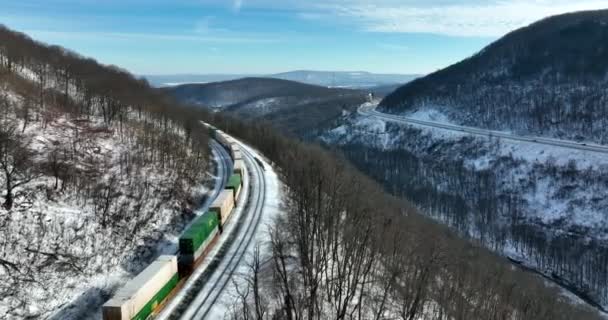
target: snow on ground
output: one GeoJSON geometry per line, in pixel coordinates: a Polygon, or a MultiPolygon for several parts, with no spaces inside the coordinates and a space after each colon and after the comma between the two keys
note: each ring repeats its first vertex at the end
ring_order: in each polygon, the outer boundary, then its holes
{"type": "MultiPolygon", "coordinates": [[[[25,141],[31,141],[29,148],[36,153],[35,161],[42,165],[55,148],[66,148],[72,157],[67,164],[80,174],[67,184],[60,179],[57,190],[53,186],[56,179],[45,174],[16,191],[17,198],[14,209],[10,212],[0,207],[0,259],[16,263],[18,271],[0,267],[0,291],[4,294],[0,300],[0,313],[4,319],[41,318],[71,319],[100,318],[99,306],[108,298],[108,294],[134,276],[175,238],[190,217],[179,209],[182,205],[173,192],[182,188],[175,183],[180,179],[172,169],[149,166],[131,166],[127,169],[118,163],[126,156],[135,158],[137,135],[135,131],[120,138],[117,128],[105,127],[100,118],[94,117],[89,121],[75,120],[61,114],[44,126],[39,122],[31,121],[23,134],[25,141]],[[107,213],[112,217],[107,226],[102,226],[103,198],[91,200],[90,196],[102,196],[108,190],[112,193],[107,213]],[[110,188],[106,189],[113,177],[118,178],[110,188]]],[[[195,198],[206,192],[206,188],[198,187],[190,190],[195,198]]],[[[11,121],[21,130],[22,121],[14,117],[11,121]]],[[[15,103],[21,99],[9,92],[15,103]]],[[[0,174],[0,184],[5,182],[0,174]]]]}
{"type": "Polygon", "coordinates": [[[283,187],[270,161],[265,158],[260,152],[244,144],[240,144],[249,152],[262,161],[264,168],[264,175],[266,183],[266,198],[263,211],[263,216],[252,244],[248,247],[244,258],[239,265],[235,273],[235,282],[229,285],[224,291],[209,313],[208,319],[228,319],[230,312],[232,306],[233,308],[235,302],[236,290],[235,284],[242,288],[244,283],[238,276],[245,275],[249,272],[247,267],[251,260],[256,244],[260,247],[262,257],[269,255],[269,251],[266,247],[270,241],[270,229],[274,221],[281,211],[283,187]]]}
{"type": "MultiPolygon", "coordinates": [[[[608,181],[608,157],[602,153],[535,143],[501,139],[415,124],[397,123],[361,114],[327,133],[321,139],[333,144],[359,143],[385,150],[405,150],[423,159],[427,157],[438,157],[449,160],[461,161],[468,170],[480,172],[490,170],[496,178],[496,194],[513,194],[523,201],[520,208],[523,219],[548,230],[552,235],[569,234],[573,231],[581,233],[581,241],[595,240],[608,241],[608,217],[605,213],[608,206],[608,190],[604,187],[608,181]]],[[[405,116],[427,121],[442,122],[447,121],[446,117],[433,110],[421,109],[405,116]]],[[[529,261],[520,253],[516,253],[507,246],[506,253],[522,261],[529,261]]],[[[442,191],[458,195],[457,191],[444,189],[438,181],[435,187],[442,191]]],[[[530,266],[535,266],[536,262],[529,258],[530,266]]]]}
{"type": "Polygon", "coordinates": [[[427,121],[450,124],[451,123],[447,115],[443,114],[439,110],[432,108],[428,107],[424,107],[416,110],[413,112],[406,114],[407,117],[418,120],[427,121]]]}
{"type": "MultiPolygon", "coordinates": [[[[471,169],[478,171],[491,169],[498,158],[507,157],[519,161],[520,165],[509,174],[513,181],[529,181],[531,172],[538,166],[548,164],[564,168],[574,164],[579,172],[596,172],[601,175],[608,172],[608,157],[602,153],[535,143],[500,139],[492,137],[473,136],[467,133],[415,124],[399,124],[399,126],[412,127],[421,130],[420,135],[429,137],[433,140],[459,144],[466,138],[474,138],[481,146],[489,151],[474,157],[463,156],[464,164],[471,169]]],[[[533,193],[523,195],[528,202],[530,217],[549,225],[558,220],[566,219],[570,224],[598,229],[608,225],[608,219],[599,206],[589,205],[593,199],[607,192],[598,188],[580,187],[585,184],[570,184],[574,188],[569,197],[563,198],[558,195],[564,185],[553,177],[535,177],[536,187],[533,193]]],[[[389,131],[387,124],[392,122],[374,117],[359,116],[351,125],[343,125],[330,131],[323,139],[327,141],[346,141],[371,133],[368,137],[373,137],[369,142],[386,150],[403,148],[403,137],[396,131],[389,131]]],[[[434,110],[424,109],[407,116],[413,115],[422,120],[445,121],[446,117],[434,110]]],[[[597,235],[608,241],[608,234],[604,233],[597,235]]]]}
{"type": "Polygon", "coordinates": [[[256,116],[262,116],[273,112],[282,107],[284,103],[285,98],[277,97],[272,97],[270,98],[260,99],[242,106],[239,111],[242,112],[251,112],[256,114],[256,116]]]}
{"type": "MultiPolygon", "coordinates": [[[[576,161],[578,167],[597,169],[603,166],[608,167],[608,157],[603,153],[543,144],[490,137],[473,136],[489,145],[498,145],[500,152],[499,156],[509,156],[531,162],[542,162],[553,161],[559,165],[566,165],[571,161],[576,161]]],[[[453,124],[447,115],[441,112],[439,107],[425,106],[403,115],[412,119],[447,124],[453,124]]],[[[415,127],[436,139],[457,141],[465,137],[472,137],[469,133],[433,127],[408,122],[407,126],[415,127]]],[[[359,117],[353,125],[355,129],[372,131],[380,134],[386,131],[386,123],[390,121],[373,117],[359,117]]],[[[398,142],[402,137],[393,135],[392,139],[382,139],[380,144],[387,149],[393,149],[398,147],[398,142]]],[[[471,165],[481,170],[485,169],[492,158],[467,159],[471,165]]],[[[341,126],[329,132],[345,135],[345,127],[341,126]]],[[[377,102],[363,104],[363,108],[373,108],[377,107],[377,102]]],[[[562,141],[556,139],[551,140],[562,141]]],[[[591,146],[595,144],[587,144],[591,146]]]]}

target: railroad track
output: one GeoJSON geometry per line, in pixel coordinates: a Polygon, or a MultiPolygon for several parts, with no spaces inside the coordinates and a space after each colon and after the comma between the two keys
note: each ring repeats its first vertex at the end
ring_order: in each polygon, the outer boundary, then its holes
{"type": "MultiPolygon", "coordinates": [[[[214,140],[211,140],[210,147],[215,159],[217,159],[217,178],[219,181],[215,183],[213,191],[209,195],[196,211],[205,212],[209,207],[213,201],[220,193],[224,188],[232,172],[232,160],[227,150],[223,148],[221,144],[214,140]]],[[[66,313],[69,314],[70,310],[76,307],[79,300],[75,300],[53,313],[48,318],[52,320],[59,320],[66,317],[66,313]]],[[[165,254],[174,254],[177,250],[177,246],[165,249],[165,254]]]]}
{"type": "Polygon", "coordinates": [[[240,206],[243,211],[239,214],[235,210],[231,219],[229,230],[225,230],[223,237],[227,239],[220,244],[216,252],[210,254],[210,259],[206,265],[201,266],[201,271],[196,271],[180,293],[156,319],[203,319],[208,316],[214,305],[221,296],[244,257],[253,240],[261,221],[263,209],[266,197],[266,184],[264,176],[264,171],[259,165],[253,155],[241,145],[243,154],[249,174],[246,182],[247,188],[242,191],[247,194],[248,206],[240,206]]]}
{"type": "Polygon", "coordinates": [[[222,180],[214,185],[214,189],[210,196],[206,199],[205,203],[201,206],[200,210],[206,211],[212,202],[220,193],[224,188],[230,176],[232,165],[232,161],[230,156],[228,152],[216,141],[212,139],[211,144],[212,152],[218,161],[217,176],[222,178],[220,179],[222,180]]]}

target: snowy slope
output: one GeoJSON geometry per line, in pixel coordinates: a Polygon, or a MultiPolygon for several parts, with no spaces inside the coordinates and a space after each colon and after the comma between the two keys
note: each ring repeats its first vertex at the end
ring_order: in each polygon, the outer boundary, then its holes
{"type": "MultiPolygon", "coordinates": [[[[203,171],[193,178],[199,182],[193,186],[175,171],[154,166],[124,166],[124,158],[133,158],[139,152],[135,146],[138,142],[137,125],[121,129],[132,132],[119,134],[119,127],[107,127],[100,118],[76,119],[58,112],[45,123],[36,120],[42,117],[32,110],[31,119],[21,137],[30,143],[28,147],[34,154],[35,163],[43,168],[54,151],[71,156],[61,164],[63,169],[80,173],[72,175],[76,179],[86,176],[86,181],[60,179],[55,189],[55,178],[44,171],[29,183],[15,190],[16,202],[11,212],[0,207],[0,259],[16,265],[16,269],[0,267],[0,290],[3,294],[0,304],[0,313],[12,319],[34,317],[39,318],[74,319],[86,317],[90,310],[97,310],[113,291],[144,268],[151,259],[178,235],[183,226],[192,216],[182,211],[185,200],[180,193],[196,203],[208,190],[203,184],[211,178],[203,171]],[[108,220],[100,219],[102,212],[107,212],[108,220]]],[[[23,97],[5,88],[2,94],[8,95],[12,104],[18,107],[23,101],[23,97]]],[[[10,113],[3,121],[22,129],[23,120],[10,113]]],[[[4,185],[4,177],[0,174],[0,185],[4,185]]]]}
{"type": "MultiPolygon", "coordinates": [[[[360,115],[327,132],[321,137],[326,143],[340,145],[347,153],[352,150],[351,160],[394,192],[409,198],[419,205],[423,211],[468,236],[480,239],[487,246],[499,252],[523,261],[550,276],[554,275],[604,306],[608,306],[607,292],[608,284],[603,276],[602,266],[608,244],[608,217],[605,213],[608,203],[608,159],[604,154],[553,146],[470,135],[466,133],[422,126],[400,124],[360,115]],[[426,200],[428,194],[432,195],[433,203],[426,200]]],[[[407,115],[414,118],[449,123],[448,117],[435,108],[421,108],[407,115]]]]}

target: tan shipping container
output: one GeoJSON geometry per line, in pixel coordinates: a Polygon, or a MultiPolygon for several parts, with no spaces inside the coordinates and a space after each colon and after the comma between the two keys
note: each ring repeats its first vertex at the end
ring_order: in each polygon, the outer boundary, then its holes
{"type": "Polygon", "coordinates": [[[154,296],[158,292],[165,286],[178,271],[177,266],[177,256],[161,256],[151,264],[133,279],[129,281],[126,285],[117,291],[113,298],[103,305],[103,316],[104,320],[131,320],[154,296]]]}
{"type": "Polygon", "coordinates": [[[216,134],[217,139],[226,149],[230,150],[232,142],[232,140],[229,136],[222,132],[218,132],[217,136],[216,134]]]}
{"type": "Polygon", "coordinates": [[[233,169],[233,173],[237,173],[241,175],[241,177],[244,177],[245,173],[245,164],[243,160],[235,160],[234,163],[233,169]]]}
{"type": "Polygon", "coordinates": [[[210,206],[210,211],[219,212],[221,224],[224,225],[229,218],[234,207],[234,195],[232,190],[223,190],[220,194],[210,206]]]}

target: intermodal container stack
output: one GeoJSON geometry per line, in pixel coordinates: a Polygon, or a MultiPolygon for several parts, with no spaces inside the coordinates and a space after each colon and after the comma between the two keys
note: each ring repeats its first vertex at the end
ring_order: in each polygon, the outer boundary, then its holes
{"type": "Polygon", "coordinates": [[[245,165],[243,160],[235,160],[234,163],[233,169],[233,173],[238,174],[242,177],[244,177],[245,173],[245,165]]]}
{"type": "Polygon", "coordinates": [[[235,202],[236,203],[240,194],[241,189],[242,185],[242,178],[240,174],[233,174],[229,179],[227,184],[225,188],[233,191],[234,200],[235,202]]]}
{"type": "MultiPolygon", "coordinates": [[[[234,199],[233,191],[224,189],[211,205],[209,211],[213,212],[217,214],[220,220],[220,226],[223,227],[228,220],[233,209],[235,204],[234,199]]],[[[222,231],[224,229],[219,229],[222,231]]]]}
{"type": "Polygon", "coordinates": [[[233,155],[232,154],[233,158],[233,161],[242,160],[243,160],[243,157],[241,151],[235,151],[233,155]]]}
{"type": "Polygon", "coordinates": [[[235,143],[232,143],[230,147],[231,155],[233,158],[233,159],[235,158],[235,154],[238,152],[240,153],[241,151],[239,145],[235,143]]]}
{"type": "Polygon", "coordinates": [[[160,305],[177,284],[179,280],[177,261],[177,256],[161,256],[137,276],[126,284],[123,288],[119,289],[112,299],[105,303],[102,311],[104,320],[144,320],[160,305]]]}
{"type": "Polygon", "coordinates": [[[229,136],[218,130],[216,133],[216,138],[226,149],[230,149],[230,147],[232,143],[231,139],[229,136]]]}
{"type": "Polygon", "coordinates": [[[193,268],[197,261],[216,237],[219,231],[219,218],[215,212],[207,212],[195,220],[179,239],[179,244],[180,260],[179,262],[180,272],[183,276],[188,273],[192,272],[193,268]]]}

